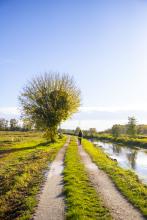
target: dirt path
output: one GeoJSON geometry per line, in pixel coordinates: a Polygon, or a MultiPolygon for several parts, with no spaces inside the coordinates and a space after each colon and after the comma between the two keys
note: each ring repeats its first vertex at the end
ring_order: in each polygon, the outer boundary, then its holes
{"type": "Polygon", "coordinates": [[[64,205],[63,186],[63,179],[62,172],[64,168],[64,157],[66,149],[70,140],[68,140],[68,141],[61,150],[60,150],[55,159],[52,163],[50,167],[50,169],[47,176],[47,179],[43,188],[42,192],[40,196],[38,207],[35,214],[33,219],[36,220],[63,220],[64,218],[64,209],[65,209],[64,205]]]}
{"type": "Polygon", "coordinates": [[[139,220],[144,219],[139,212],[139,211],[134,208],[120,193],[116,188],[109,177],[108,178],[107,174],[100,170],[98,168],[92,161],[90,157],[84,150],[81,145],[80,147],[79,145],[79,152],[83,162],[85,166],[91,181],[93,185],[101,196],[106,206],[109,209],[112,216],[115,220],[139,220]]]}

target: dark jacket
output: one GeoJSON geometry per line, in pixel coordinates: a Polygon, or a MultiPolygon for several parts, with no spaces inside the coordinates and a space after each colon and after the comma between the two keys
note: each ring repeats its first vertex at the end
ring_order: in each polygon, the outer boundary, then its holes
{"type": "Polygon", "coordinates": [[[84,137],[83,136],[83,134],[81,130],[80,129],[78,136],[80,138],[84,137]]]}

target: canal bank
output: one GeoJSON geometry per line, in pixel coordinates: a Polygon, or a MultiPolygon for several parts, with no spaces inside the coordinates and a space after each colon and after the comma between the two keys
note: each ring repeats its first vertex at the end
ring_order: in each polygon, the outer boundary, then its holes
{"type": "Polygon", "coordinates": [[[147,150],[147,137],[134,137],[124,136],[116,137],[118,138],[111,136],[113,135],[107,134],[97,134],[99,135],[88,137],[89,136],[85,136],[85,138],[92,139],[94,138],[101,141],[109,141],[115,143],[126,145],[132,147],[140,147],[147,150]]]}
{"type": "Polygon", "coordinates": [[[147,202],[146,197],[147,199],[147,185],[141,182],[136,174],[130,170],[127,170],[120,167],[116,161],[109,158],[106,154],[102,148],[94,146],[94,144],[89,142],[88,140],[83,140],[82,144],[84,149],[90,156],[93,162],[97,165],[99,169],[104,171],[111,179],[114,184],[117,188],[134,206],[140,210],[143,215],[147,218],[147,205],[146,207],[147,202]]]}
{"type": "Polygon", "coordinates": [[[141,182],[146,183],[147,185],[147,150],[141,149],[143,148],[135,147],[131,148],[125,145],[120,145],[120,144],[103,141],[98,141],[94,139],[91,139],[92,142],[97,146],[101,147],[106,154],[112,159],[117,160],[119,166],[120,166],[125,169],[129,169],[136,173],[138,176],[141,182]]]}

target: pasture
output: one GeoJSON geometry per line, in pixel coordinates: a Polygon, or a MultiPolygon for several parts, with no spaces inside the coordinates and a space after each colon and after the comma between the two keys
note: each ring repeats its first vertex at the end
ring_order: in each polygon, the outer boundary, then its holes
{"type": "Polygon", "coordinates": [[[55,143],[51,144],[44,139],[42,133],[30,132],[0,132],[0,195],[0,215],[1,219],[29,219],[37,203],[37,195],[40,189],[41,185],[45,181],[45,176],[44,174],[48,168],[49,163],[54,159],[58,150],[62,147],[64,143],[66,138],[60,139],[55,143]]]}

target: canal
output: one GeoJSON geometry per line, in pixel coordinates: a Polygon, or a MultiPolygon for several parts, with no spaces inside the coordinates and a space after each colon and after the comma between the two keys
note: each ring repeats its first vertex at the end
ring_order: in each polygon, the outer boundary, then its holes
{"type": "Polygon", "coordinates": [[[147,184],[147,150],[145,150],[141,148],[133,147],[129,147],[122,145],[117,144],[115,143],[111,143],[99,141],[92,140],[92,141],[95,145],[96,146],[100,146],[109,157],[118,161],[118,165],[126,169],[130,169],[134,171],[138,176],[141,181],[147,184]]]}

